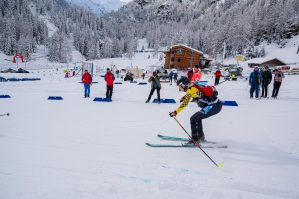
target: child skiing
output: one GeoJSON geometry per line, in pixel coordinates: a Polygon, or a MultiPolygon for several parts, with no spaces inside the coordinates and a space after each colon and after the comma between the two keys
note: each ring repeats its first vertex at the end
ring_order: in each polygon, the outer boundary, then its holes
{"type": "Polygon", "coordinates": [[[192,98],[192,102],[197,102],[198,106],[202,108],[201,110],[192,115],[190,119],[191,125],[192,140],[189,141],[190,144],[195,144],[199,142],[205,142],[205,136],[203,131],[202,120],[214,115],[220,112],[222,108],[222,103],[217,97],[218,93],[215,88],[216,87],[211,86],[201,85],[195,83],[191,84],[187,77],[182,77],[176,82],[179,87],[179,91],[183,91],[187,93],[180,101],[181,103],[179,107],[174,111],[170,113],[170,117],[174,117],[186,107],[192,98]]]}

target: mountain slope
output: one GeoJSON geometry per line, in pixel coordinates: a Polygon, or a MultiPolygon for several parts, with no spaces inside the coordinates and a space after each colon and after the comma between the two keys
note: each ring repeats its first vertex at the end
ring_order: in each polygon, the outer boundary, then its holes
{"type": "Polygon", "coordinates": [[[253,46],[258,45],[264,41],[268,43],[275,42],[279,44],[284,40],[298,34],[299,28],[299,1],[295,0],[284,1],[282,0],[273,1],[255,0],[244,0],[240,1],[234,0],[208,0],[204,1],[186,0],[136,0],[124,6],[117,13],[113,13],[117,21],[122,22],[136,33],[139,38],[146,37],[150,43],[150,47],[161,46],[169,46],[175,43],[184,43],[194,48],[199,49],[207,53],[218,52],[222,52],[224,41],[227,46],[227,53],[230,55],[252,50],[253,46]]]}
{"type": "Polygon", "coordinates": [[[119,9],[119,8],[125,4],[125,3],[120,0],[66,0],[71,4],[73,4],[89,8],[90,9],[96,13],[101,15],[102,14],[106,12],[108,12],[119,9]]]}

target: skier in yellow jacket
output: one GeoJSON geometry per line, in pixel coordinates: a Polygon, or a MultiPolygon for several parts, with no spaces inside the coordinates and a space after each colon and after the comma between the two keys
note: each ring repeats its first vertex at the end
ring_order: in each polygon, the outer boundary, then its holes
{"type": "Polygon", "coordinates": [[[215,88],[216,87],[198,84],[197,82],[191,84],[187,77],[181,77],[177,82],[180,91],[186,92],[186,95],[180,100],[181,104],[176,110],[170,113],[170,117],[175,117],[180,112],[188,105],[192,98],[192,102],[196,102],[202,109],[191,116],[190,120],[191,124],[192,140],[190,140],[190,143],[201,142],[205,142],[205,136],[203,131],[202,120],[216,114],[220,112],[222,108],[222,103],[217,97],[218,93],[215,88]]]}

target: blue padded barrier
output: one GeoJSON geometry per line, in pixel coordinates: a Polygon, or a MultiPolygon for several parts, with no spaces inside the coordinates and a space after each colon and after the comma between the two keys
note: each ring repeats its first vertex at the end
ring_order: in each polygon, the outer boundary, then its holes
{"type": "Polygon", "coordinates": [[[0,98],[11,98],[11,96],[9,95],[0,95],[0,98]]]}
{"type": "Polygon", "coordinates": [[[96,99],[95,97],[93,101],[100,102],[112,102],[112,99],[110,98],[102,98],[96,97],[96,99]]]}
{"type": "Polygon", "coordinates": [[[50,96],[49,95],[48,100],[62,100],[64,99],[60,96],[50,96]]]}
{"type": "Polygon", "coordinates": [[[222,105],[225,106],[238,106],[237,102],[235,101],[222,101],[222,105]]]}
{"type": "Polygon", "coordinates": [[[139,82],[138,85],[147,85],[147,82],[139,82]]]}
{"type": "MultiPolygon", "coordinates": [[[[160,99],[160,103],[175,103],[177,102],[173,99],[160,99]]],[[[153,102],[154,103],[159,103],[158,99],[154,99],[153,102]]]]}

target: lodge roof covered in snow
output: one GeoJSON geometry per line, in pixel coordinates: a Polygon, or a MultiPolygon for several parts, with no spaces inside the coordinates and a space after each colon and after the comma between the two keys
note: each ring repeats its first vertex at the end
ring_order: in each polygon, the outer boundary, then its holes
{"type": "Polygon", "coordinates": [[[168,47],[170,48],[166,50],[168,51],[173,48],[182,47],[192,50],[194,52],[196,52],[202,55],[203,55],[203,52],[199,50],[192,48],[184,44],[176,44],[178,45],[174,45],[170,47],[168,47]]]}
{"type": "Polygon", "coordinates": [[[286,65],[286,63],[281,60],[277,58],[272,58],[266,57],[268,58],[256,58],[252,59],[247,62],[250,66],[256,65],[260,66],[258,65],[278,65],[276,66],[281,65],[286,65]]]}

